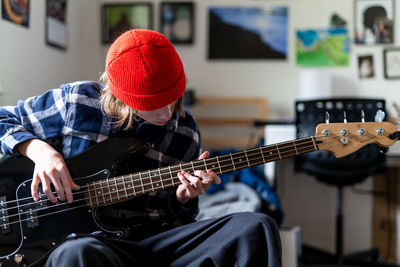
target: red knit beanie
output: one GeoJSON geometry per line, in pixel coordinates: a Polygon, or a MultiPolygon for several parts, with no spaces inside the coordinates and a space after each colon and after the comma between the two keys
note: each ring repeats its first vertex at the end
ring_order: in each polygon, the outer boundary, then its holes
{"type": "Polygon", "coordinates": [[[175,49],[169,40],[161,34],[150,30],[135,29],[126,32],[119,36],[109,48],[106,59],[106,70],[109,88],[116,98],[133,108],[139,110],[154,110],[167,105],[175,101],[182,96],[186,86],[186,80],[183,65],[175,49]]]}

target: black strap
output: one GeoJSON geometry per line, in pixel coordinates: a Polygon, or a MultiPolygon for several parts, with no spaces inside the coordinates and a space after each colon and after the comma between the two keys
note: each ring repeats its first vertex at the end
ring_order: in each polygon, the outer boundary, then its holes
{"type": "Polygon", "coordinates": [[[400,138],[400,131],[397,131],[389,135],[389,138],[394,139],[395,139],[399,140],[400,138]]]}

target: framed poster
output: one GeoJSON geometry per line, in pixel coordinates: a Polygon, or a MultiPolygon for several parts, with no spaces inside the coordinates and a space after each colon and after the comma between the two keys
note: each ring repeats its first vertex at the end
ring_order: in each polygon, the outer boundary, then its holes
{"type": "Polygon", "coordinates": [[[373,45],[378,44],[392,44],[394,39],[393,35],[394,31],[394,0],[355,0],[355,38],[354,42],[357,44],[373,45]]]}
{"type": "Polygon", "coordinates": [[[29,27],[29,4],[30,0],[12,1],[14,0],[1,0],[2,18],[5,20],[7,20],[25,27],[29,27]]]}
{"type": "Polygon", "coordinates": [[[390,48],[384,49],[383,53],[384,63],[384,77],[387,79],[400,79],[400,47],[396,48],[390,48]]]}
{"type": "Polygon", "coordinates": [[[306,67],[349,66],[350,49],[349,46],[350,40],[347,28],[341,27],[331,27],[327,28],[296,30],[296,62],[298,66],[306,67]]]}
{"type": "Polygon", "coordinates": [[[152,29],[153,27],[152,18],[153,20],[153,12],[151,3],[138,3],[114,4],[104,4],[102,7],[102,39],[103,43],[112,43],[119,35],[128,30],[136,28],[143,29],[152,29]]]}
{"type": "Polygon", "coordinates": [[[229,7],[209,7],[208,11],[209,19],[208,58],[211,59],[271,59],[284,60],[287,58],[288,36],[288,7],[284,6],[277,6],[268,8],[261,6],[231,6],[229,7]]]}
{"type": "Polygon", "coordinates": [[[67,28],[66,14],[67,0],[46,0],[46,12],[45,33],[45,37],[46,43],[57,48],[66,49],[68,41],[67,28]]]}
{"type": "Polygon", "coordinates": [[[193,43],[194,37],[194,4],[191,2],[161,2],[161,15],[160,32],[166,36],[172,43],[177,43],[188,44],[193,43]]]}

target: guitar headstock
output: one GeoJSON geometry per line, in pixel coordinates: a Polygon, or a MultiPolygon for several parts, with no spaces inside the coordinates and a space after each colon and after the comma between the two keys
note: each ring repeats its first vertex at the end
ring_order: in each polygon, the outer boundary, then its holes
{"type": "Polygon", "coordinates": [[[389,135],[397,131],[398,131],[396,126],[389,122],[353,122],[351,123],[329,123],[317,125],[316,130],[315,138],[318,144],[319,150],[327,150],[333,153],[337,158],[342,157],[352,153],[364,146],[371,143],[375,143],[381,146],[387,147],[393,145],[397,140],[389,137],[389,135]]]}

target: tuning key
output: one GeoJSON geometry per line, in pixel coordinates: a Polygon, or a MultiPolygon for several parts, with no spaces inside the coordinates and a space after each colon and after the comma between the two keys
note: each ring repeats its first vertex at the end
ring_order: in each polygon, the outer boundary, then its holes
{"type": "Polygon", "coordinates": [[[347,123],[347,118],[346,113],[347,112],[343,111],[344,117],[344,123],[347,123]]]}
{"type": "Polygon", "coordinates": [[[327,111],[325,114],[325,118],[326,124],[329,124],[329,114],[327,111]]]}
{"type": "Polygon", "coordinates": [[[382,122],[385,116],[385,112],[381,110],[378,110],[376,113],[375,118],[375,122],[382,122]]]}
{"type": "Polygon", "coordinates": [[[364,123],[365,123],[365,114],[363,110],[361,110],[361,122],[364,123]]]}

